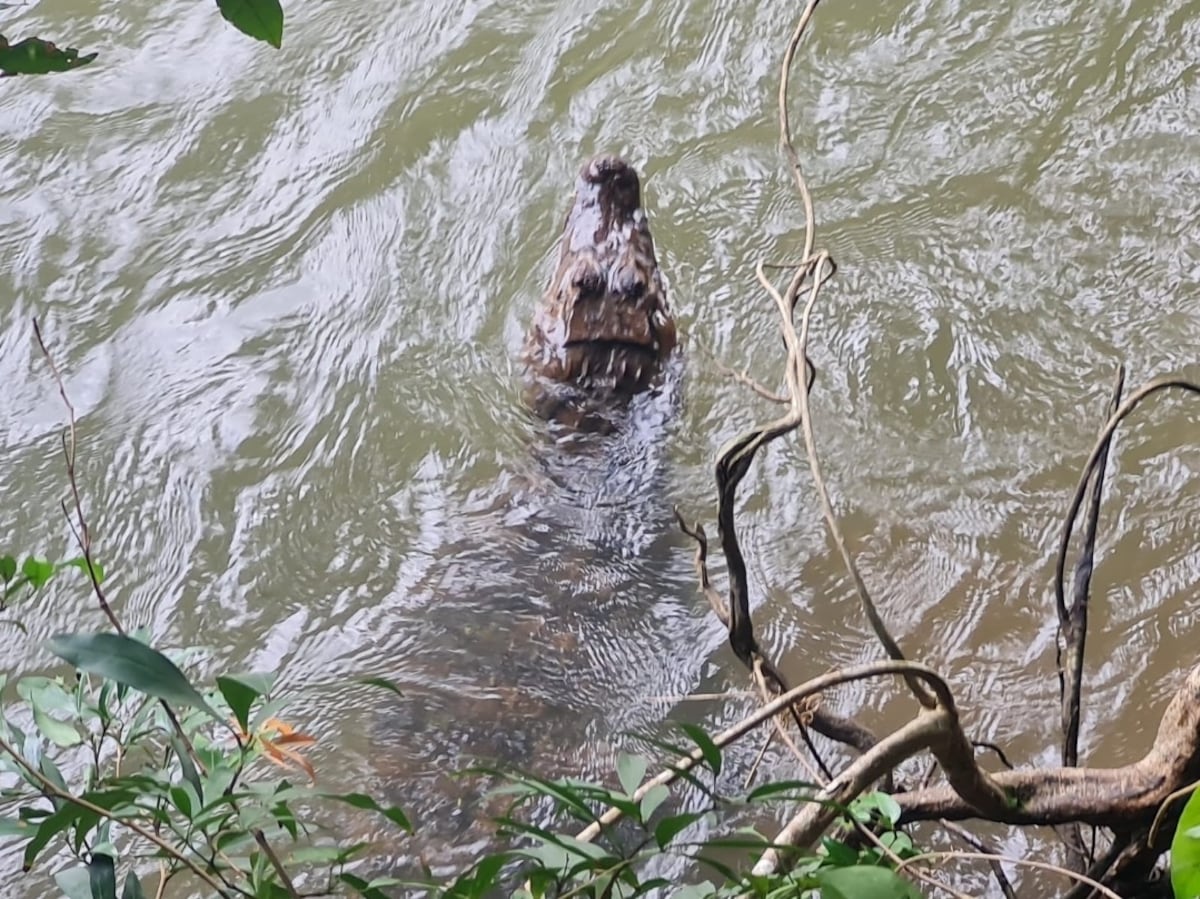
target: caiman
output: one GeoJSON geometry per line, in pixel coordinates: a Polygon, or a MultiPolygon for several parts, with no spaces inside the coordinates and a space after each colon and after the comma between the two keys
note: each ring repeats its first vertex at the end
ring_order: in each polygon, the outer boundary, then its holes
{"type": "Polygon", "coordinates": [[[663,709],[647,698],[692,690],[704,661],[724,636],[685,600],[694,591],[690,561],[672,527],[661,464],[679,379],[677,334],[634,168],[615,156],[594,157],[582,167],[562,233],[557,263],[524,344],[525,400],[543,420],[532,458],[533,478],[511,475],[481,503],[469,497],[446,522],[454,534],[425,565],[402,599],[403,613],[387,623],[404,637],[386,674],[405,694],[386,714],[385,733],[376,740],[376,768],[392,799],[411,811],[418,834],[410,850],[454,866],[470,859],[479,845],[465,845],[487,833],[482,783],[454,776],[475,762],[522,768],[548,776],[586,776],[612,770],[612,745],[619,733],[655,727],[663,709]]]}

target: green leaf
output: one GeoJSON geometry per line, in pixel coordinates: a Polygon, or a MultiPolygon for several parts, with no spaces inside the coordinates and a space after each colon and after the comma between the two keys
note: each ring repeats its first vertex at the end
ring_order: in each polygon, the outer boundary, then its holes
{"type": "Polygon", "coordinates": [[[852,816],[862,823],[872,823],[872,813],[877,813],[884,823],[894,827],[901,814],[901,808],[894,798],[882,792],[872,792],[858,797],[850,804],[849,809],[852,816]]]}
{"type": "Polygon", "coordinates": [[[383,815],[403,830],[412,833],[412,828],[406,816],[398,807],[388,807],[380,805],[376,800],[366,794],[345,794],[323,793],[319,796],[345,803],[359,809],[375,811],[383,815]]]}
{"type": "Polygon", "coordinates": [[[658,808],[669,796],[669,790],[665,785],[657,784],[647,791],[641,800],[641,820],[644,822],[648,821],[653,814],[658,808]]]}
{"type": "Polygon", "coordinates": [[[57,872],[53,877],[66,899],[91,899],[90,873],[88,867],[76,867],[57,872]]]}
{"type": "Polygon", "coordinates": [[[23,869],[26,873],[31,870],[39,854],[54,837],[62,833],[78,818],[82,811],[80,807],[68,802],[51,815],[41,820],[35,833],[26,847],[23,858],[23,869]]]}
{"type": "Polygon", "coordinates": [[[617,773],[622,787],[626,793],[632,795],[641,783],[646,771],[648,763],[643,756],[627,754],[622,752],[617,757],[617,773]]]}
{"type": "Polygon", "coordinates": [[[190,782],[185,784],[172,786],[169,791],[172,803],[185,817],[190,818],[201,809],[201,803],[190,782]]]}
{"type": "Polygon", "coordinates": [[[1200,895],[1200,839],[1192,835],[1200,825],[1200,791],[1192,793],[1183,809],[1171,843],[1171,865],[1170,872],[1172,888],[1175,899],[1194,899],[1200,895]]]}
{"type": "Polygon", "coordinates": [[[508,859],[504,853],[497,853],[483,858],[469,871],[460,876],[444,895],[448,897],[469,897],[473,899],[487,895],[489,891],[496,886],[497,877],[508,859]]]}
{"type": "Polygon", "coordinates": [[[654,831],[654,838],[659,848],[663,849],[682,831],[705,816],[705,812],[692,812],[673,816],[666,818],[659,822],[654,831]]]}
{"type": "Polygon", "coordinates": [[[61,791],[65,793],[69,792],[63,775],[53,760],[47,756],[42,756],[37,762],[37,766],[43,775],[61,791]]]}
{"type": "Polygon", "coordinates": [[[293,864],[327,865],[346,861],[346,853],[338,845],[323,845],[321,846],[310,846],[297,848],[288,854],[287,861],[293,864]]]}
{"type": "Polygon", "coordinates": [[[53,577],[55,570],[53,563],[30,556],[26,558],[22,565],[22,573],[35,589],[42,587],[53,577]]]}
{"type": "Polygon", "coordinates": [[[78,745],[83,742],[83,738],[71,724],[52,718],[39,708],[34,707],[33,714],[37,729],[54,744],[62,748],[68,748],[78,745]]]}
{"type": "Polygon", "coordinates": [[[32,826],[26,821],[19,818],[4,817],[0,819],[0,837],[16,836],[21,837],[29,836],[32,832],[32,826]]]}
{"type": "Polygon", "coordinates": [[[916,854],[911,838],[908,834],[902,831],[893,831],[885,833],[880,836],[881,843],[901,858],[907,858],[916,854]]]}
{"type": "Polygon", "coordinates": [[[0,34],[0,75],[39,74],[64,71],[85,65],[96,59],[97,53],[80,56],[79,51],[74,48],[59,48],[54,43],[38,38],[28,38],[11,45],[0,34]]]}
{"type": "Polygon", "coordinates": [[[88,563],[85,557],[76,557],[58,564],[57,568],[60,570],[67,567],[74,567],[80,569],[89,579],[94,575],[96,583],[103,583],[105,576],[103,567],[100,563],[93,560],[91,564],[91,572],[89,572],[88,563]]]}
{"type": "Polygon", "coordinates": [[[278,0],[216,0],[223,17],[246,35],[266,42],[278,49],[281,45],[283,26],[283,11],[278,0]]]}
{"type": "Polygon", "coordinates": [[[74,717],[76,711],[75,702],[58,681],[38,676],[28,676],[17,683],[18,694],[30,704],[36,725],[39,732],[60,747],[67,748],[81,744],[83,739],[72,724],[52,717],[50,711],[66,712],[74,717]]]}
{"type": "Polygon", "coordinates": [[[383,677],[366,677],[356,679],[356,682],[370,686],[374,686],[388,691],[402,697],[405,695],[400,688],[393,682],[383,677]]]}
{"type": "Polygon", "coordinates": [[[704,882],[700,884],[689,884],[681,886],[671,893],[671,899],[705,899],[712,896],[717,892],[715,888],[710,882],[704,882]]]}
{"type": "MultiPolygon", "coordinates": [[[[765,784],[756,788],[746,796],[746,802],[751,803],[774,799],[793,801],[814,801],[812,796],[819,788],[811,782],[793,780],[765,784]]],[[[832,803],[824,803],[831,805],[837,805],[832,803]]]]}
{"type": "Polygon", "coordinates": [[[204,710],[218,721],[224,720],[204,699],[174,663],[161,653],[130,637],[112,633],[60,634],[47,641],[50,650],[77,668],[134,688],[146,694],[175,704],[191,706],[204,710]]]}
{"type": "Polygon", "coordinates": [[[15,558],[8,555],[0,556],[0,578],[7,583],[15,576],[17,569],[17,563],[15,558]]]}
{"type": "Polygon", "coordinates": [[[197,796],[202,795],[203,791],[202,781],[186,745],[176,730],[171,730],[170,735],[170,740],[173,752],[180,765],[181,773],[185,781],[191,785],[197,796]]]}
{"type": "Polygon", "coordinates": [[[825,851],[829,864],[840,867],[845,866],[855,866],[858,862],[858,851],[847,844],[829,837],[823,837],[821,843],[822,847],[825,851]]]}
{"type": "Polygon", "coordinates": [[[255,700],[262,696],[269,694],[274,678],[272,674],[248,674],[224,675],[217,678],[218,687],[233,713],[243,733],[248,733],[249,712],[255,700]]]}
{"type": "Polygon", "coordinates": [[[145,894],[135,872],[131,870],[127,873],[122,892],[122,899],[146,899],[145,894]]]}
{"type": "Polygon", "coordinates": [[[116,899],[116,879],[114,861],[111,856],[97,852],[93,852],[88,864],[89,879],[92,899],[116,899]]]}
{"type": "Polygon", "coordinates": [[[722,763],[722,756],[721,751],[703,729],[696,725],[689,723],[680,723],[679,727],[688,735],[701,751],[705,762],[715,776],[720,774],[722,763]]]}
{"type": "Polygon", "coordinates": [[[365,899],[390,899],[388,894],[370,886],[369,882],[356,875],[346,872],[342,872],[338,875],[338,879],[349,886],[365,899]]]}
{"type": "Polygon", "coordinates": [[[822,899],[921,899],[921,895],[909,882],[902,879],[891,870],[883,867],[857,866],[819,870],[815,876],[820,887],[822,899]]]}

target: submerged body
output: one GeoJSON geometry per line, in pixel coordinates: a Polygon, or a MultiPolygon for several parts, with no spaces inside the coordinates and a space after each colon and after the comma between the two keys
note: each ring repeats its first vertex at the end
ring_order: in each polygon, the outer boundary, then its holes
{"type": "Polygon", "coordinates": [[[646,586],[675,576],[691,596],[691,567],[671,526],[664,460],[678,377],[672,362],[677,339],[634,170],[619,159],[605,156],[584,165],[563,232],[556,266],[523,347],[529,405],[550,424],[538,422],[533,450],[514,460],[489,497],[467,498],[452,520],[458,536],[406,593],[407,612],[394,624],[412,637],[388,674],[404,692],[391,711],[379,771],[398,791],[392,798],[421,819],[420,831],[450,868],[465,861],[446,852],[488,832],[485,783],[454,775],[475,763],[521,768],[549,776],[599,776],[613,765],[609,734],[654,728],[663,711],[645,697],[688,692],[697,673],[681,663],[705,637],[707,621],[685,602],[646,586]]]}

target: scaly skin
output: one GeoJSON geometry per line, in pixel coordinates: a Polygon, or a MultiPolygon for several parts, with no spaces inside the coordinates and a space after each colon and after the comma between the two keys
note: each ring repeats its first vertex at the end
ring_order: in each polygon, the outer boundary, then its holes
{"type": "Polygon", "coordinates": [[[641,202],[637,171],[616,156],[598,156],[582,166],[561,239],[558,265],[534,320],[523,356],[529,371],[540,382],[531,398],[533,407],[548,418],[559,418],[564,406],[573,408],[627,398],[652,386],[676,344],[676,331],[656,258],[653,241],[641,202]],[[545,381],[569,387],[565,393],[545,381]]]}

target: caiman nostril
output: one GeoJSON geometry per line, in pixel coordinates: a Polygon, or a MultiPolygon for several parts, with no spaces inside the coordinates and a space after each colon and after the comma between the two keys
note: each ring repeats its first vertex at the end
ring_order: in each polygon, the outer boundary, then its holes
{"type": "Polygon", "coordinates": [[[576,274],[572,280],[572,284],[583,296],[593,296],[601,294],[605,288],[601,275],[593,269],[588,269],[576,274]]]}
{"type": "Polygon", "coordinates": [[[621,284],[621,293],[624,298],[629,301],[636,302],[644,296],[646,291],[646,285],[644,281],[640,279],[635,279],[621,284]]]}

